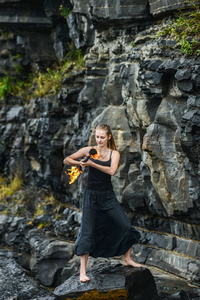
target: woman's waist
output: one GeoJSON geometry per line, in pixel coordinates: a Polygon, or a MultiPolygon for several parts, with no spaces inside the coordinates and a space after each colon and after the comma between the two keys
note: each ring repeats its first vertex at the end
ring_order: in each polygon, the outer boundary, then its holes
{"type": "Polygon", "coordinates": [[[113,187],[111,181],[107,182],[100,182],[88,181],[86,187],[86,189],[90,190],[101,191],[112,191],[113,189],[113,187]]]}
{"type": "Polygon", "coordinates": [[[82,207],[84,208],[89,207],[96,210],[107,210],[113,208],[118,205],[120,205],[113,190],[103,191],[105,190],[97,191],[99,190],[94,190],[86,189],[83,196],[83,200],[82,207]]]}
{"type": "Polygon", "coordinates": [[[104,191],[113,191],[113,187],[111,186],[99,186],[91,185],[87,185],[86,188],[87,190],[96,191],[101,191],[99,192],[104,191]]]}

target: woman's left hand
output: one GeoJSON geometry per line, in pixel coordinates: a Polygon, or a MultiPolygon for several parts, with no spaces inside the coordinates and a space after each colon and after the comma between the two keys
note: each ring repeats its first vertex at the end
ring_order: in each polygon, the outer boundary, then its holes
{"type": "Polygon", "coordinates": [[[80,164],[82,168],[92,166],[92,163],[90,159],[89,158],[87,162],[84,162],[84,160],[82,160],[81,159],[80,164]]]}

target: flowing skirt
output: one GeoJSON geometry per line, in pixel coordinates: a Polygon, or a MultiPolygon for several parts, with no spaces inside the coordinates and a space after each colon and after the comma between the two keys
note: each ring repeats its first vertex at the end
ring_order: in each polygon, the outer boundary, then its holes
{"type": "Polygon", "coordinates": [[[140,233],[133,228],[128,218],[117,200],[113,191],[98,191],[86,190],[83,199],[83,210],[81,227],[80,232],[75,244],[75,254],[82,255],[89,253],[90,256],[95,257],[110,257],[122,255],[126,253],[130,249],[132,245],[138,242],[140,238],[140,233]]]}

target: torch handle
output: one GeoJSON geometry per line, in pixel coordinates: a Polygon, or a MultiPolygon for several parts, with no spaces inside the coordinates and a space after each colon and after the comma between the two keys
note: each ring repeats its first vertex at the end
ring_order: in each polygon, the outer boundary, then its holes
{"type": "Polygon", "coordinates": [[[90,156],[87,156],[83,161],[83,162],[87,162],[89,160],[90,156]]]}
{"type": "MultiPolygon", "coordinates": [[[[87,156],[83,161],[83,162],[87,162],[89,160],[90,156],[87,156]]],[[[79,167],[79,168],[82,172],[82,167],[80,166],[79,167]]]]}

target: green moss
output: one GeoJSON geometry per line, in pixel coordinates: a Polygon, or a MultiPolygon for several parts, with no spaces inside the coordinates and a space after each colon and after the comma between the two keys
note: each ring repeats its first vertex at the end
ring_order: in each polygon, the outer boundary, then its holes
{"type": "Polygon", "coordinates": [[[173,20],[169,26],[164,29],[160,32],[159,32],[157,36],[167,36],[167,35],[174,39],[179,44],[182,51],[184,53],[187,55],[199,55],[200,53],[200,7],[194,3],[196,2],[194,1],[188,1],[191,5],[191,7],[186,10],[179,11],[176,15],[176,19],[173,20]]]}
{"type": "Polygon", "coordinates": [[[2,212],[1,213],[1,214],[6,215],[8,214],[9,210],[8,208],[6,209],[2,212]]]}
{"type": "Polygon", "coordinates": [[[135,44],[132,40],[131,42],[131,46],[134,47],[135,47],[135,44]]]}
{"type": "Polygon", "coordinates": [[[51,222],[47,222],[49,223],[43,222],[45,223],[40,223],[37,228],[39,229],[43,229],[48,227],[51,226],[51,222]]]}
{"type": "Polygon", "coordinates": [[[0,29],[0,37],[4,39],[7,39],[8,36],[8,32],[6,32],[0,29]]]}
{"type": "Polygon", "coordinates": [[[6,96],[12,93],[13,87],[12,89],[13,81],[9,75],[7,74],[1,79],[0,80],[0,97],[1,99],[5,99],[6,96]]]}
{"type": "Polygon", "coordinates": [[[72,12],[70,8],[69,7],[65,7],[62,5],[61,4],[59,8],[60,14],[60,15],[64,17],[65,19],[68,15],[68,14],[72,12]]]}

